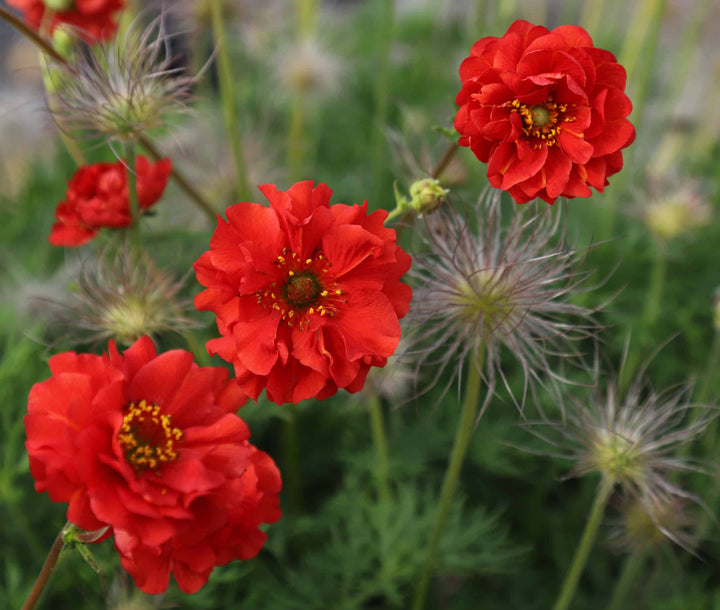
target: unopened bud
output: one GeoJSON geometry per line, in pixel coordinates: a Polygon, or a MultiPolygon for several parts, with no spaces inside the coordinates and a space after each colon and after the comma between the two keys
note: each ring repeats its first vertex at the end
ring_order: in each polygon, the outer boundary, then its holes
{"type": "Polygon", "coordinates": [[[410,188],[410,200],[409,205],[419,214],[429,214],[435,210],[444,203],[448,190],[443,188],[438,180],[431,178],[428,178],[414,182],[410,188]]]}

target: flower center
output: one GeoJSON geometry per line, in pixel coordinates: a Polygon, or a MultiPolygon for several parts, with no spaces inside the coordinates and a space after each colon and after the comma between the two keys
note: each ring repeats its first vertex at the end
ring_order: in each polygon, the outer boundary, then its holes
{"type": "Polygon", "coordinates": [[[302,259],[296,253],[284,248],[282,253],[273,263],[278,270],[277,280],[270,283],[267,288],[256,293],[257,303],[278,312],[282,321],[292,327],[296,326],[301,330],[306,330],[310,324],[309,317],[315,315],[333,317],[340,306],[346,302],[340,298],[343,293],[337,285],[329,271],[331,264],[320,250],[315,251],[310,258],[302,259]]]}
{"type": "Polygon", "coordinates": [[[523,123],[522,133],[533,140],[533,148],[540,149],[543,143],[549,147],[557,143],[557,136],[561,133],[562,127],[559,123],[576,121],[576,117],[566,115],[568,104],[559,104],[555,102],[553,97],[549,96],[546,103],[529,106],[521,103],[516,99],[509,103],[511,112],[519,112],[523,123]]]}
{"type": "Polygon", "coordinates": [[[482,322],[484,333],[488,334],[494,331],[511,313],[515,306],[511,295],[504,281],[496,277],[492,271],[482,270],[473,275],[458,288],[458,292],[453,299],[452,304],[460,308],[461,315],[473,321],[477,320],[482,322]]]}
{"type": "Polygon", "coordinates": [[[162,414],[160,406],[142,400],[138,403],[132,402],[126,406],[126,411],[117,440],[125,453],[125,458],[137,473],[150,469],[157,472],[162,465],[178,459],[178,445],[184,435],[181,429],[172,426],[172,420],[170,415],[162,414]]]}

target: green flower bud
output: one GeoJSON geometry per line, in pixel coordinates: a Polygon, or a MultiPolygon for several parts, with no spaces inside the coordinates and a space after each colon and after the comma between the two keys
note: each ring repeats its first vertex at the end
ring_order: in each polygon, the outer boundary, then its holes
{"type": "Polygon", "coordinates": [[[419,214],[429,214],[435,210],[444,203],[448,190],[443,188],[438,180],[431,178],[428,178],[414,182],[410,188],[410,198],[409,206],[419,214]]]}

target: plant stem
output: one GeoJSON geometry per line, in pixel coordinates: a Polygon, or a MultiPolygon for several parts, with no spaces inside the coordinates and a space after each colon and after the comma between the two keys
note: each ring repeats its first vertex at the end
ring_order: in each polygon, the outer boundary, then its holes
{"type": "Polygon", "coordinates": [[[54,542],[42,568],[35,582],[31,591],[22,607],[22,610],[32,610],[41,596],[46,585],[55,568],[61,551],[64,545],[63,535],[70,522],[68,522],[61,530],[58,534],[54,542]]]}
{"type": "Polygon", "coordinates": [[[620,577],[617,581],[613,591],[612,598],[607,610],[623,610],[628,607],[627,601],[629,596],[638,580],[639,575],[645,564],[646,556],[646,549],[640,549],[634,551],[628,556],[625,559],[620,577]]]}
{"type": "Polygon", "coordinates": [[[68,65],[67,59],[54,49],[50,41],[47,40],[25,24],[21,19],[17,17],[6,9],[0,6],[0,18],[9,24],[32,42],[44,53],[56,61],[61,64],[68,65]]]}
{"type": "Polygon", "coordinates": [[[588,556],[592,548],[600,524],[615,482],[609,477],[603,476],[597,490],[594,502],[587,520],[586,525],[558,597],[552,610],[567,610],[574,596],[580,576],[585,567],[588,556]]]}
{"type": "MultiPolygon", "coordinates": [[[[177,167],[175,163],[172,164],[171,176],[177,184],[190,198],[195,204],[208,218],[212,224],[215,224],[217,217],[216,213],[210,204],[191,183],[188,179],[177,167]]],[[[156,160],[163,158],[162,154],[145,136],[141,136],[137,139],[144,149],[156,160]]]]}
{"type": "Polygon", "coordinates": [[[384,145],[385,141],[385,125],[387,113],[389,93],[390,51],[393,32],[394,18],[394,0],[382,0],[383,10],[379,27],[378,52],[374,99],[374,114],[371,133],[370,152],[373,188],[373,200],[376,202],[380,200],[382,175],[385,165],[384,145]]]}
{"type": "Polygon", "coordinates": [[[287,490],[288,504],[292,513],[297,514],[302,510],[302,483],[301,476],[298,425],[298,413],[296,405],[290,403],[287,407],[289,411],[289,418],[282,421],[282,445],[284,484],[287,490]]]}
{"type": "Polygon", "coordinates": [[[651,271],[643,315],[639,322],[639,330],[636,341],[631,345],[626,362],[620,375],[619,385],[622,392],[626,389],[639,364],[648,342],[650,336],[659,316],[666,275],[666,264],[665,251],[662,243],[656,239],[651,271]]]}
{"type": "Polygon", "coordinates": [[[128,228],[128,232],[131,241],[137,252],[140,253],[140,224],[141,212],[138,200],[137,191],[136,158],[135,141],[125,142],[124,151],[127,179],[128,201],[131,218],[131,224],[128,228]]]}
{"type": "Polygon", "coordinates": [[[448,517],[461,469],[473,432],[478,410],[484,352],[481,345],[476,358],[469,363],[469,371],[461,415],[448,467],[446,471],[440,495],[436,517],[430,539],[427,547],[425,560],[415,593],[414,601],[412,606],[413,610],[420,610],[424,608],[428,588],[433,571],[444,528],[448,517]]]}
{"type": "Polygon", "coordinates": [[[450,144],[446,150],[438,163],[433,170],[431,176],[434,179],[438,179],[442,173],[446,168],[456,153],[459,149],[459,145],[456,140],[450,144]]]}
{"type": "Polygon", "coordinates": [[[389,462],[387,438],[386,437],[381,399],[376,392],[371,389],[367,391],[368,405],[371,423],[371,428],[376,457],[376,479],[378,487],[378,497],[380,501],[386,503],[390,501],[391,496],[389,482],[389,462]]]}
{"type": "Polygon", "coordinates": [[[580,25],[594,37],[597,33],[601,23],[603,10],[606,0],[586,0],[583,7],[580,19],[580,25]]]}
{"type": "Polygon", "coordinates": [[[247,200],[250,195],[243,151],[243,139],[239,123],[237,119],[234,83],[230,60],[227,48],[222,11],[222,0],[211,0],[210,5],[213,34],[217,49],[217,62],[219,87],[223,112],[235,164],[238,191],[237,195],[240,200],[247,200]]]}

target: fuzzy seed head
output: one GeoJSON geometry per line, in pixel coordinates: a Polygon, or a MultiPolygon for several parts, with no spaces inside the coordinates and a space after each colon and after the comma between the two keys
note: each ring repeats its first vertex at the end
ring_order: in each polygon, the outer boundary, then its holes
{"type": "Polygon", "coordinates": [[[78,279],[79,291],[73,294],[73,302],[59,309],[56,315],[61,326],[67,327],[69,338],[76,343],[103,341],[114,337],[122,345],[130,345],[143,335],[155,336],[168,331],[181,331],[193,326],[193,322],[185,314],[191,310],[189,301],[177,297],[184,281],[176,281],[159,269],[147,254],[140,255],[133,252],[123,251],[114,256],[100,256],[99,260],[85,262],[78,279]]]}
{"type": "Polygon", "coordinates": [[[574,464],[569,476],[581,476],[595,471],[620,486],[629,497],[656,504],[673,498],[694,499],[692,495],[682,489],[677,482],[677,474],[687,472],[703,472],[690,458],[677,455],[678,448],[695,440],[718,413],[709,406],[690,404],[692,386],[688,384],[661,392],[656,392],[641,374],[630,385],[624,396],[620,395],[615,381],[605,385],[600,383],[599,373],[596,368],[594,390],[589,398],[572,398],[565,407],[563,421],[557,422],[544,417],[541,422],[530,423],[526,426],[537,436],[557,448],[556,456],[572,460],[574,464]],[[547,425],[550,432],[539,430],[547,425]]]}
{"type": "Polygon", "coordinates": [[[143,31],[138,31],[137,21],[130,26],[123,39],[115,39],[108,43],[95,45],[76,54],[75,60],[63,68],[62,77],[54,83],[55,101],[53,105],[54,118],[62,129],[69,133],[84,132],[87,136],[120,141],[137,139],[149,130],[162,125],[169,114],[188,112],[186,102],[190,97],[195,78],[184,73],[184,69],[175,66],[171,50],[171,38],[165,31],[162,15],[150,23],[143,31]]]}
{"type": "Polygon", "coordinates": [[[436,214],[426,217],[420,231],[425,250],[416,254],[409,275],[416,288],[409,323],[411,347],[409,353],[416,354],[420,362],[435,367],[435,376],[428,387],[437,382],[446,370],[450,372],[448,385],[457,377],[467,355],[476,356],[481,348],[485,353],[484,377],[490,400],[498,376],[509,387],[500,364],[501,352],[508,351],[521,367],[525,381],[521,399],[515,403],[521,408],[528,390],[538,384],[549,385],[561,380],[554,359],[580,356],[573,341],[591,335],[595,328],[591,311],[568,302],[568,296],[576,291],[585,277],[576,273],[577,252],[564,246],[564,231],[560,222],[560,209],[544,208],[539,212],[514,206],[509,221],[502,218],[499,192],[492,192],[467,216],[449,206],[443,206],[436,214]]]}
{"type": "Polygon", "coordinates": [[[682,234],[707,224],[710,220],[711,208],[706,199],[692,186],[687,185],[678,189],[664,193],[651,199],[641,210],[641,216],[654,236],[661,240],[670,240],[682,234]]]}

